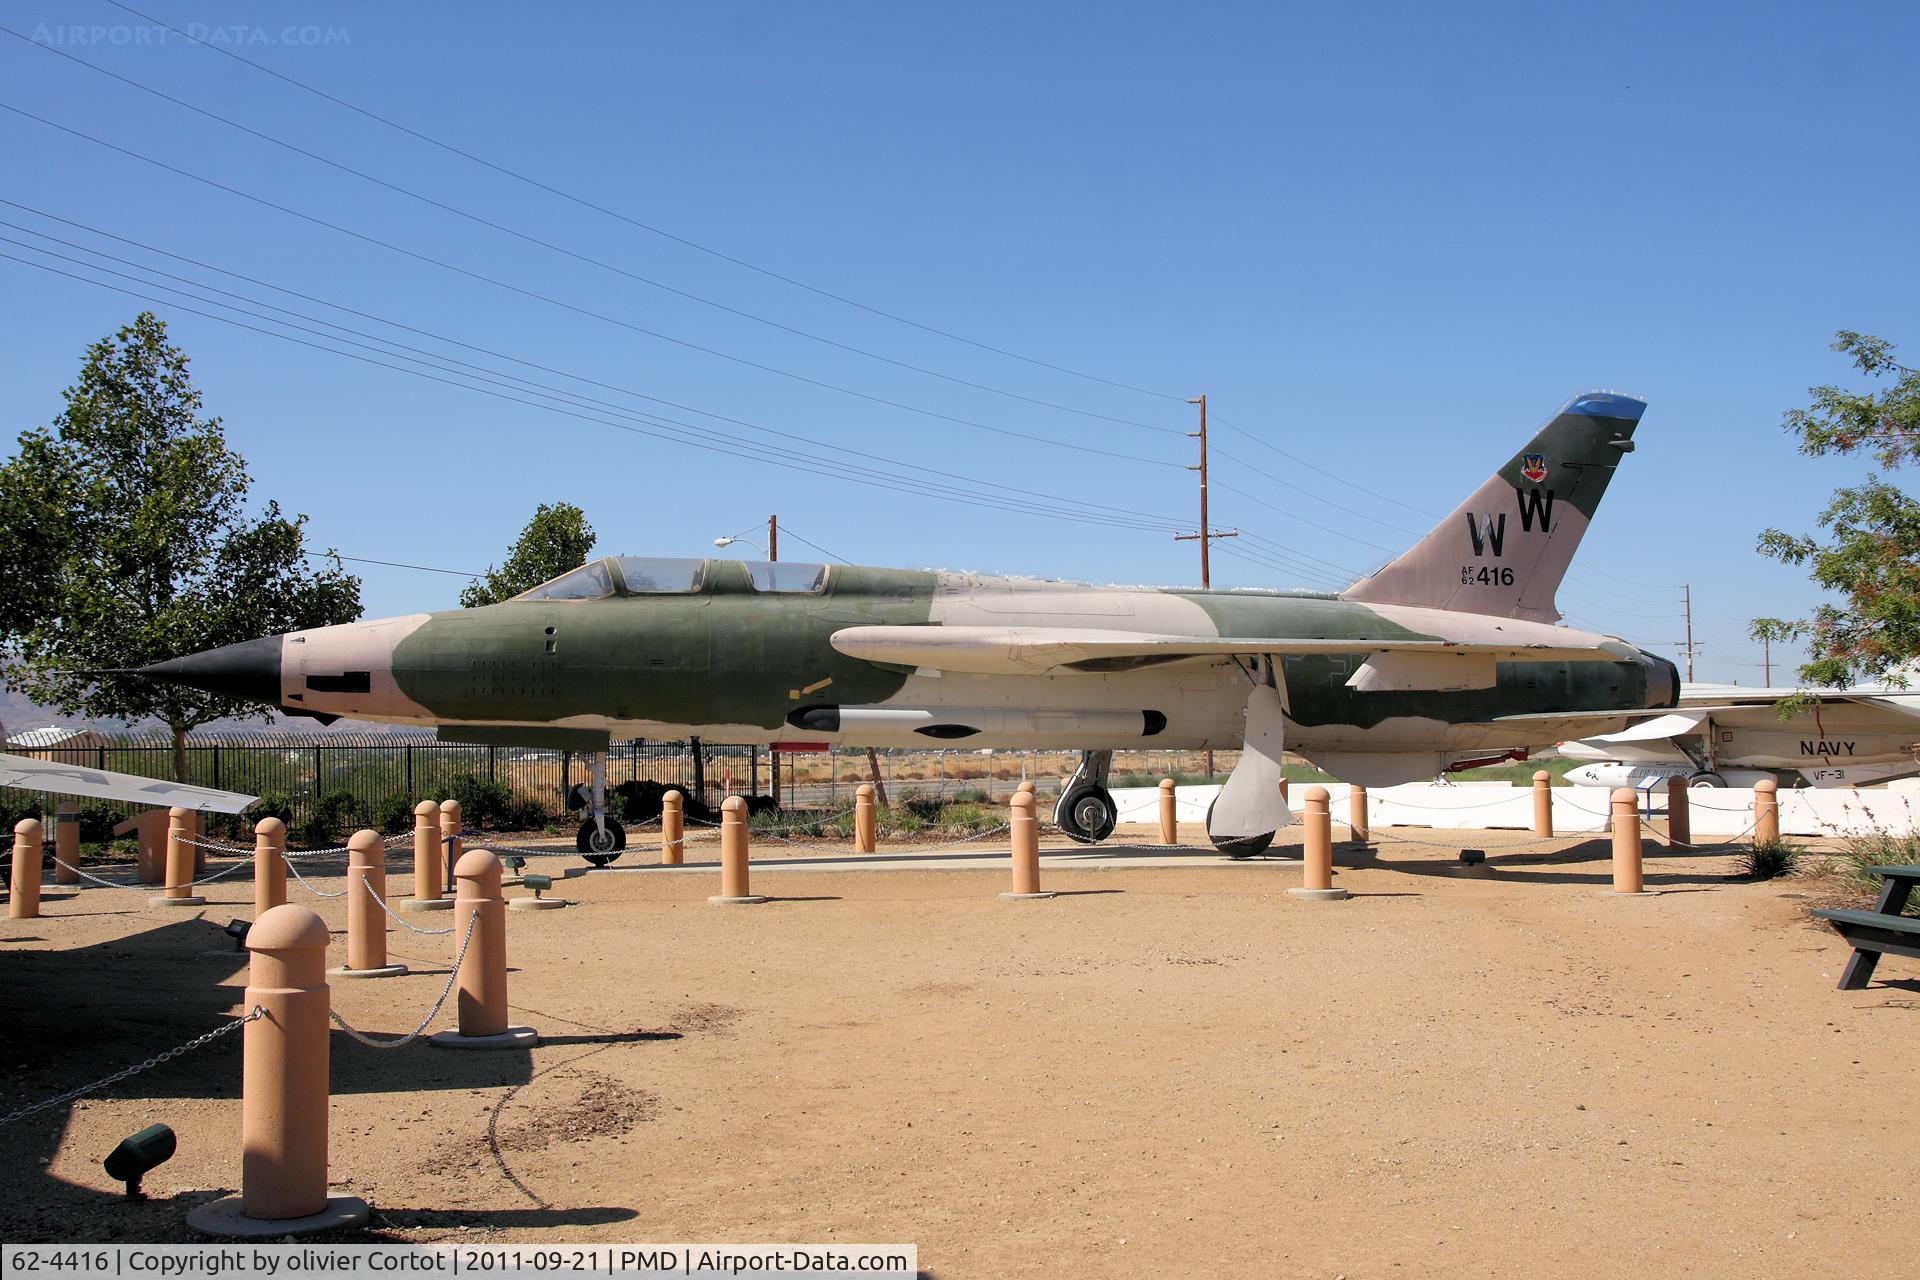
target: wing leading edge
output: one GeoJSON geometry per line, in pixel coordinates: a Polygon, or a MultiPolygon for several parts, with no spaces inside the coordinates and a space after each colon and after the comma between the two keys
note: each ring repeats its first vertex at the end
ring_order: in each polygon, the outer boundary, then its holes
{"type": "Polygon", "coordinates": [[[832,634],[831,645],[846,656],[886,665],[985,674],[1028,674],[1067,671],[1097,672],[1195,657],[1384,653],[1501,661],[1619,661],[1618,656],[1596,645],[1531,644],[1342,638],[1210,637],[1083,628],[933,625],[847,627],[832,634]]]}

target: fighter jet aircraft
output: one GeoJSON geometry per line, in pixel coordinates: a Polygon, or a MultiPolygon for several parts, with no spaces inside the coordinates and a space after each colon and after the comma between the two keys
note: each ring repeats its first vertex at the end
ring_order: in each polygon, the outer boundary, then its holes
{"type": "Polygon", "coordinates": [[[1569,772],[1568,779],[1577,785],[1616,786],[1641,785],[1628,777],[1685,776],[1693,786],[1749,785],[1763,775],[1786,779],[1786,783],[1838,788],[1886,781],[1920,773],[1920,690],[1876,683],[1843,689],[1746,688],[1732,685],[1686,684],[1676,710],[1617,732],[1559,744],[1559,752],[1567,758],[1597,762],[1569,772]],[[1783,721],[1778,714],[1780,701],[1797,693],[1812,696],[1812,704],[1783,721]]]}
{"type": "MultiPolygon", "coordinates": [[[[1380,787],[1582,736],[1621,729],[1648,710],[1673,707],[1680,683],[1672,663],[1609,636],[1559,627],[1554,593],[1646,409],[1640,400],[1596,391],[1574,398],[1414,548],[1339,594],[1104,587],[971,574],[811,564],[616,557],[598,559],[503,604],[292,632],[174,659],[145,669],[147,675],[255,700],[291,713],[437,725],[442,739],[604,752],[611,735],[753,744],[795,742],[880,747],[1076,748],[1084,753],[1054,812],[1065,833],[1091,843],[1112,833],[1116,810],[1105,784],[1114,748],[1243,749],[1206,822],[1214,844],[1239,857],[1261,851],[1291,818],[1278,789],[1283,749],[1298,752],[1341,779],[1380,787]]],[[[580,827],[579,847],[597,862],[616,856],[625,835],[604,813],[604,758],[594,754],[593,815],[580,827]]]]}

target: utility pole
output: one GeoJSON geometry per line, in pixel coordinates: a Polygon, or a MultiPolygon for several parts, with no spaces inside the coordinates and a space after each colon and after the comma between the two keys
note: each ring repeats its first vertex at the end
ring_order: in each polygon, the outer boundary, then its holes
{"type": "Polygon", "coordinates": [[[778,535],[777,514],[769,515],[767,547],[769,562],[777,562],[777,541],[778,535]]]}
{"type": "Polygon", "coordinates": [[[1763,633],[1762,639],[1763,643],[1763,687],[1771,688],[1770,643],[1770,634],[1763,633]]]}
{"type": "Polygon", "coordinates": [[[1683,584],[1683,604],[1685,620],[1685,638],[1682,648],[1686,665],[1685,681],[1691,683],[1694,679],[1694,658],[1699,648],[1694,641],[1691,614],[1691,584],[1683,584]]]}
{"type": "Polygon", "coordinates": [[[1210,589],[1210,543],[1214,538],[1238,537],[1238,531],[1214,533],[1209,528],[1208,491],[1208,461],[1206,395],[1186,401],[1199,407],[1199,431],[1186,433],[1189,438],[1197,438],[1199,442],[1199,464],[1185,468],[1199,474],[1199,524],[1197,534],[1175,535],[1177,541],[1198,541],[1200,545],[1201,586],[1204,591],[1210,589]]]}
{"type": "MultiPolygon", "coordinates": [[[[1189,438],[1197,438],[1199,445],[1199,461],[1197,466],[1188,466],[1186,470],[1198,472],[1199,478],[1199,522],[1197,534],[1175,536],[1176,541],[1197,540],[1200,548],[1201,586],[1203,590],[1210,590],[1210,544],[1213,539],[1238,536],[1238,531],[1215,533],[1209,529],[1208,487],[1208,461],[1206,395],[1202,395],[1186,402],[1199,408],[1199,430],[1187,433],[1189,438]]],[[[1215,772],[1214,752],[1208,748],[1205,758],[1206,775],[1211,779],[1215,772]]]]}

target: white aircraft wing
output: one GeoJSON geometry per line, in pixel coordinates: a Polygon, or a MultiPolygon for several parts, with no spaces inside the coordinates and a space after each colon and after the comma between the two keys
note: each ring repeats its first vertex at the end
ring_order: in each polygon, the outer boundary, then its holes
{"type": "Polygon", "coordinates": [[[95,769],[67,763],[14,755],[0,755],[0,787],[13,787],[41,792],[134,802],[138,804],[237,814],[255,803],[257,797],[170,781],[95,769]]]}
{"type": "Polygon", "coordinates": [[[985,674],[1017,674],[1061,670],[1099,671],[1190,657],[1245,655],[1294,655],[1367,653],[1491,659],[1495,661],[1618,661],[1619,657],[1596,646],[1338,638],[1206,637],[1085,628],[932,625],[858,626],[835,631],[830,640],[834,648],[847,656],[883,664],[985,674]]]}

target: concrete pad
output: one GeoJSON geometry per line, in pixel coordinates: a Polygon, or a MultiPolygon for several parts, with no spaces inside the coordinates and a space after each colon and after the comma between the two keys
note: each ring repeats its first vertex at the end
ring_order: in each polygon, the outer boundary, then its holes
{"type": "Polygon", "coordinates": [[[1286,889],[1287,894],[1294,897],[1314,901],[1348,900],[1351,894],[1344,888],[1313,889],[1298,887],[1286,889]]]}
{"type": "Polygon", "coordinates": [[[465,1036],[456,1031],[444,1031],[431,1036],[428,1042],[435,1047],[468,1050],[493,1050],[535,1047],[538,1043],[538,1033],[531,1027],[514,1026],[499,1034],[490,1036],[465,1036]]]}
{"type": "Polygon", "coordinates": [[[398,904],[402,910],[419,912],[450,911],[454,904],[454,899],[450,897],[440,898],[409,898],[401,899],[398,904]]]}
{"type": "Polygon", "coordinates": [[[242,1196],[231,1194],[198,1207],[187,1214],[187,1226],[208,1235],[236,1239],[275,1239],[289,1235],[300,1235],[363,1225],[370,1219],[370,1205],[356,1196],[330,1196],[324,1209],[318,1213],[295,1219],[263,1219],[248,1217],[242,1210],[242,1196]]]}
{"type": "Polygon", "coordinates": [[[572,904],[567,900],[556,898],[544,898],[523,897],[508,899],[506,904],[510,909],[525,910],[552,910],[566,907],[572,904]]]}
{"type": "Polygon", "coordinates": [[[1043,891],[1032,893],[1001,892],[998,896],[1001,901],[1022,901],[1052,899],[1057,896],[1054,892],[1043,891]]]}
{"type": "Polygon", "coordinates": [[[404,964],[390,964],[385,966],[367,969],[352,969],[344,967],[330,968],[326,972],[329,978],[344,979],[357,979],[382,978],[405,975],[409,968],[404,964]]]}
{"type": "Polygon", "coordinates": [[[152,908],[181,908],[198,907],[204,905],[207,900],[204,896],[190,895],[185,897],[171,898],[163,896],[156,896],[148,898],[148,905],[152,908]]]}
{"type": "Polygon", "coordinates": [[[753,895],[734,897],[715,895],[706,899],[710,905],[751,905],[764,903],[768,901],[767,896],[753,895]]]}

